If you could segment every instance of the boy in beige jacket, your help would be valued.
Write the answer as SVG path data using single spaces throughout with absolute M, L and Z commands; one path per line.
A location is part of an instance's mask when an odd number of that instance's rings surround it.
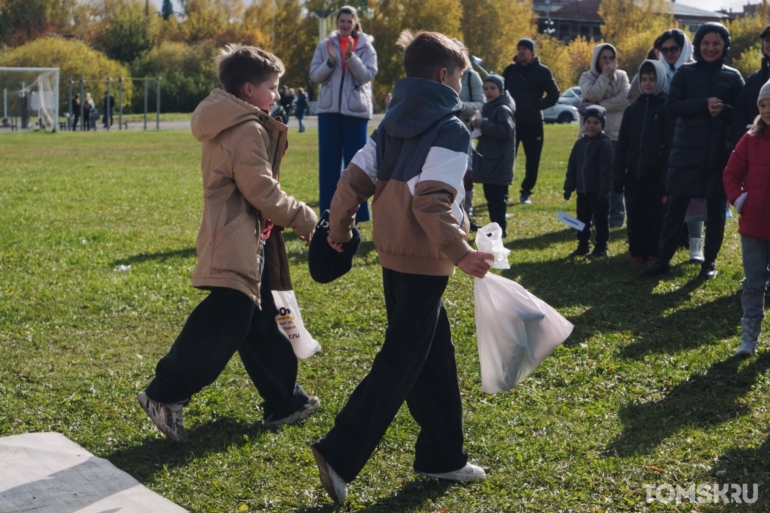
M 235 352 L 239 353 L 247 372 L 263 398 L 264 426 L 271 427 L 298 422 L 315 412 L 321 403 L 317 397 L 308 395 L 296 382 L 297 362 L 289 340 L 275 321 L 277 313 L 271 290 L 291 290 L 288 262 L 279 227 L 291 228 L 307 244 L 318 219 L 311 208 L 282 191 L 278 182 L 280 162 L 287 146 L 285 125 L 269 116 L 270 109 L 278 98 L 277 87 L 285 67 L 277 57 L 258 48 L 234 45 L 224 48 L 218 60 L 218 78 L 224 90 L 216 89 L 197 107 L 192 118 L 192 133 L 202 144 L 202 163 L 204 202 L 202 222 L 196 245 L 198 261 L 192 276 L 192 286 L 211 292 L 194 310 L 168 353 L 157 363 L 155 379 L 137 396 L 144 410 L 162 432 L 172 440 L 181 442 L 188 438 L 182 423 L 182 409 L 192 396 L 217 378 Z

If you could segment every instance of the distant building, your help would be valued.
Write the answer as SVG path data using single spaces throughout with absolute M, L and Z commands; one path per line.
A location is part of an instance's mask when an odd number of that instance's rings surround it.
M 728 10 L 723 9 L 716 12 L 726 15 L 730 19 L 739 19 L 743 18 L 747 16 L 752 16 L 756 15 L 757 9 L 761 4 L 747 4 L 742 7 L 742 11 L 736 11 L 734 12 L 732 8 Z
M 550 34 L 566 43 L 580 36 L 590 39 L 598 40 L 602 38 L 601 30 L 602 20 L 598 13 L 601 0 L 533 0 L 533 9 L 538 15 L 538 32 Z M 702 24 L 708 22 L 718 22 L 727 20 L 729 15 L 684 5 L 673 1 L 665 3 L 680 27 L 685 28 L 693 32 Z

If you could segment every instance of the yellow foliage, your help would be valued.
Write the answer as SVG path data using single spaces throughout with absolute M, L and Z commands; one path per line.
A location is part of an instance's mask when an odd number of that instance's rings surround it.
M 747 59 L 749 58 L 747 51 L 758 45 L 759 35 L 770 21 L 767 3 L 764 3 L 764 10 L 762 5 L 760 5 L 756 16 L 749 16 L 725 23 L 731 35 L 731 45 L 726 62 L 732 66 L 737 66 L 737 60 L 743 60 L 745 54 Z M 757 56 L 760 56 L 760 52 L 756 51 Z M 747 61 L 743 61 L 745 66 Z M 759 68 L 757 67 L 752 72 Z
M 107 77 L 112 78 L 113 91 L 117 91 L 117 77 L 130 77 L 129 72 L 123 65 L 108 58 L 103 54 L 93 49 L 84 43 L 57 38 L 45 37 L 33 41 L 3 54 L 0 60 L 0 66 L 9 67 L 43 67 L 60 68 L 60 88 L 63 111 L 67 111 L 67 94 L 70 77 L 75 81 L 73 92 L 79 92 L 79 81 L 81 76 L 85 76 L 86 84 L 85 92 L 90 92 L 98 105 L 107 89 Z M 125 105 L 130 104 L 133 88 L 131 81 L 125 81 L 123 99 Z
M 526 37 L 532 38 L 536 33 L 536 23 L 537 17 L 532 8 L 532 0 L 461 0 L 463 12 L 462 17 L 462 40 L 472 54 L 479 57 L 483 60 L 483 67 L 488 71 L 495 71 L 501 73 L 506 66 L 511 63 L 516 53 L 516 46 L 519 39 Z
M 761 68 L 761 61 L 762 57 L 761 50 L 761 43 L 759 42 L 743 51 L 738 58 L 733 61 L 732 64 L 745 78 L 754 72 Z
M 538 34 L 535 38 L 536 44 L 536 52 L 540 59 L 541 63 L 549 67 L 560 90 L 563 91 L 574 84 L 572 64 L 568 47 L 556 38 L 543 34 Z
M 581 74 L 590 68 L 592 55 L 595 45 L 601 42 L 586 39 L 585 37 L 579 36 L 567 45 L 567 49 L 571 71 L 570 80 L 569 85 L 577 85 Z

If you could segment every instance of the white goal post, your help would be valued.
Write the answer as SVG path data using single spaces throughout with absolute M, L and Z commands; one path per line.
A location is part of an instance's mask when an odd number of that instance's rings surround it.
M 2 122 L 3 126 L 7 126 L 9 117 L 17 117 L 21 119 L 22 128 L 37 128 L 54 132 L 58 131 L 59 123 L 60 91 L 59 68 L 23 67 L 0 67 L 0 88 L 3 94 L 3 115 Z M 32 112 L 36 112 L 38 117 L 31 126 Z

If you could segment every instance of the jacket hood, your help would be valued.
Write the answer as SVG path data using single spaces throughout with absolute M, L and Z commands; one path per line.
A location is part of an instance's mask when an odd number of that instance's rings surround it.
M 640 88 L 641 86 L 641 68 L 645 63 L 649 63 L 653 65 L 656 73 L 656 88 L 651 96 L 668 95 L 669 83 L 666 67 L 667 63 L 662 62 L 658 60 L 644 60 L 640 66 L 639 71 Z
M 266 119 L 273 121 L 269 116 L 256 107 L 249 104 L 220 89 L 215 89 L 196 107 L 191 120 L 191 128 L 193 136 L 199 141 L 203 142 L 213 139 L 225 130 L 248 121 L 258 121 L 264 123 Z
M 499 97 L 494 100 L 485 103 L 482 110 L 484 114 L 485 113 L 500 106 L 507 106 L 515 113 L 516 109 L 515 102 L 508 92 L 509 91 L 504 91 Z
M 606 48 L 610 48 L 617 57 L 617 52 L 614 46 L 610 44 L 606 43 L 602 43 L 595 46 L 593 52 L 591 60 L 591 66 L 590 70 L 594 75 L 598 76 L 601 72 L 597 72 L 597 65 L 600 53 Z
M 673 67 L 666 62 L 663 54 L 661 51 L 659 54 L 658 60 L 663 64 L 670 79 L 673 77 L 673 73 L 683 65 L 691 60 L 693 56 L 693 45 L 690 41 L 686 33 L 682 32 L 682 35 L 684 39 L 684 43 L 680 53 L 680 55 Z
M 705 35 L 714 32 L 718 33 L 724 42 L 724 47 L 722 57 L 716 61 L 721 65 L 726 57 L 728 53 L 731 43 L 731 39 L 729 31 L 724 25 L 714 22 L 709 22 L 700 26 L 695 34 L 693 42 L 694 52 L 694 57 L 696 61 L 705 63 L 700 52 L 700 45 Z
M 358 42 L 356 44 L 356 49 L 364 46 L 371 46 L 374 41 L 374 37 L 363 32 L 359 32 L 358 38 Z M 328 37 L 338 43 L 339 41 L 339 30 L 335 30 L 330 33 Z
M 462 104 L 457 93 L 449 86 L 428 79 L 408 77 L 399 80 L 394 87 L 390 106 L 380 125 L 393 137 L 406 138 L 414 137 L 424 132 L 441 118 L 461 112 Z

